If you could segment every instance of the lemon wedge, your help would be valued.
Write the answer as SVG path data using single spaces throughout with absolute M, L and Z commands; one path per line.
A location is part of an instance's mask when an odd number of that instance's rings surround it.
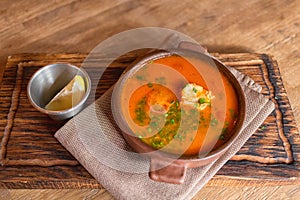
M 63 110 L 68 109 L 77 105 L 83 98 L 85 94 L 85 83 L 83 77 L 79 75 L 77 75 L 57 94 L 45 107 L 45 109 L 55 111 Z

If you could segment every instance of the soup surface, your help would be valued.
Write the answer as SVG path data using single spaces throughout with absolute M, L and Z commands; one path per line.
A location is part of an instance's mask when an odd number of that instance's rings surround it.
M 132 132 L 144 142 L 156 149 L 160 149 L 170 153 L 189 156 L 194 155 L 204 155 L 224 144 L 230 137 L 237 119 L 237 112 L 238 104 L 236 94 L 234 89 L 227 78 L 214 67 L 206 62 L 193 58 L 173 55 L 157 59 L 146 64 L 137 71 L 126 81 L 122 95 L 122 111 L 127 122 Z

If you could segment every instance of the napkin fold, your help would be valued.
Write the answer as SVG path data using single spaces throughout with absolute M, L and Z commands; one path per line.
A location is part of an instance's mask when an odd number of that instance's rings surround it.
M 274 109 L 274 105 L 271 101 L 260 94 L 261 86 L 255 83 L 252 79 L 232 68 L 229 68 L 239 81 L 244 91 L 246 99 L 246 118 L 242 128 L 238 137 L 230 148 L 218 159 L 214 162 L 208 165 L 188 170 L 183 184 L 177 185 L 152 181 L 148 176 L 150 161 L 149 159 L 133 154 L 125 153 L 132 151 L 123 138 L 120 130 L 114 122 L 110 105 L 112 89 L 110 89 L 92 104 L 66 123 L 62 128 L 55 133 L 55 136 L 58 140 L 82 165 L 101 185 L 109 191 L 114 198 L 121 199 L 191 199 L 217 172 L 234 154 L 236 154 L 248 139 L 257 129 Z

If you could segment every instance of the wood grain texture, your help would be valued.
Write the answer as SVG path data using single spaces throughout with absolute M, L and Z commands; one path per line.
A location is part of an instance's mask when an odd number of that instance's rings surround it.
M 151 26 L 167 27 L 184 33 L 192 37 L 202 44 L 206 45 L 211 52 L 260 52 L 274 55 L 279 65 L 286 90 L 292 106 L 297 124 L 300 125 L 300 80 L 297 74 L 300 74 L 299 64 L 300 60 L 299 38 L 300 26 L 300 1 L 294 0 L 267 0 L 263 1 L 257 0 L 243 1 L 225 0 L 227 1 L 211 0 L 198 1 L 194 0 L 182 0 L 178 1 L 166 0 L 162 1 L 158 0 L 142 1 L 129 0 L 119 1 L 107 1 L 89 0 L 85 1 L 75 0 L 60 1 L 20 0 L 16 1 L 2 0 L 0 6 L 0 78 L 8 56 L 17 53 L 33 53 L 88 52 L 106 38 L 121 31 L 136 27 Z M 282 194 L 289 194 L 283 197 L 291 199 L 298 199 L 292 194 L 298 194 L 288 186 L 260 187 L 259 183 L 251 189 L 245 189 L 244 185 L 239 187 L 236 181 L 234 187 L 221 187 L 222 182 L 218 182 L 212 187 L 204 188 L 205 193 L 199 192 L 195 199 L 282 199 Z M 40 199 L 44 197 L 43 192 L 32 190 L 33 199 Z M 65 191 L 75 199 L 80 199 L 78 191 Z M 52 194 L 54 198 L 61 199 L 65 194 L 57 191 Z M 22 194 L 17 192 L 13 194 Z M 14 195 L 15 199 L 19 197 Z

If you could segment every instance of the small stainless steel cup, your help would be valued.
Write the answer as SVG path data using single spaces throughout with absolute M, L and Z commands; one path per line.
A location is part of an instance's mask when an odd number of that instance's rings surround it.
M 41 112 L 46 114 L 53 119 L 57 120 L 61 120 L 69 118 L 75 115 L 82 110 L 91 90 L 91 81 L 89 76 L 87 72 L 83 69 L 67 63 L 54 63 L 46 66 L 38 70 L 31 78 L 29 82 L 27 87 L 27 91 L 28 97 L 31 103 L 35 108 Z M 53 111 L 45 109 L 45 105 L 62 89 L 76 76 L 74 75 L 81 75 L 85 81 L 86 91 L 84 98 L 76 105 L 72 108 L 60 111 Z

